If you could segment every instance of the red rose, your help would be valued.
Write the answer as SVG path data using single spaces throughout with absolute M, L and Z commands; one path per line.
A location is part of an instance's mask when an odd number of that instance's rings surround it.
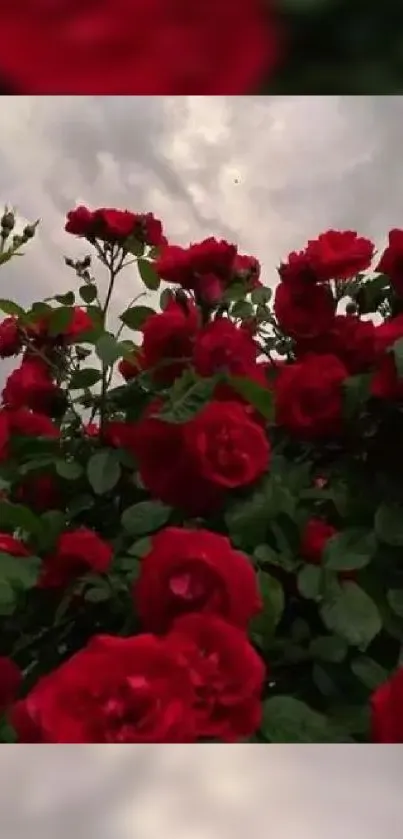
M 264 429 L 252 419 L 244 406 L 236 402 L 212 401 L 204 407 L 196 417 L 185 426 L 185 444 L 201 475 L 216 486 L 229 489 L 245 486 L 253 482 L 267 470 L 270 458 L 270 447 Z
M 193 359 L 194 366 L 199 375 L 209 377 L 221 372 L 237 376 L 247 375 L 250 367 L 255 367 L 258 350 L 257 346 L 246 330 L 237 326 L 227 318 L 217 318 L 202 329 L 196 337 Z
M 345 365 L 351 375 L 363 372 L 374 364 L 377 352 L 376 347 L 377 342 L 376 335 L 376 328 L 372 321 L 365 321 L 354 315 L 337 315 L 334 319 L 332 326 L 328 332 L 316 338 L 310 340 L 297 342 L 297 350 L 299 358 L 308 352 L 332 354 L 337 356 Z
M 0 358 L 10 357 L 18 354 L 22 348 L 22 337 L 17 318 L 13 317 L 6 317 L 0 324 Z
M 168 527 L 153 537 L 151 551 L 142 559 L 140 575 L 134 586 L 134 596 L 137 609 L 145 629 L 156 632 L 165 631 L 177 616 L 190 612 L 200 612 L 220 615 L 233 625 L 246 628 L 250 619 L 259 611 L 262 605 L 257 586 L 256 574 L 248 559 L 241 553 L 233 549 L 228 539 L 224 536 L 201 529 L 197 530 Z
M 100 635 L 92 638 L 86 646 L 50 674 L 41 678 L 25 699 L 14 705 L 10 718 L 20 742 L 45 743 L 177 743 L 194 741 L 193 691 L 189 675 L 173 640 L 169 644 L 151 635 L 124 638 Z
M 376 352 L 378 356 L 382 356 L 399 338 L 403 337 L 403 314 L 400 314 L 378 325 L 375 329 L 375 334 Z
M 79 236 L 90 237 L 93 235 L 93 212 L 86 207 L 81 205 L 76 208 L 68 212 L 65 227 L 66 232 Z
M 97 438 L 99 434 L 100 428 L 99 424 L 94 422 L 87 422 L 83 427 L 84 434 L 88 437 L 93 438 Z
M 248 292 L 263 285 L 260 280 L 261 267 L 260 263 L 255 256 L 236 254 L 232 267 L 235 275 L 235 279 L 245 281 Z
M 280 277 L 283 282 L 291 284 L 296 283 L 297 285 L 308 284 L 310 288 L 316 279 L 315 275 L 305 251 L 299 252 L 292 252 L 287 256 L 287 261 L 281 264 L 278 270 Z
M 25 358 L 20 367 L 12 372 L 8 377 L 2 395 L 4 404 L 12 408 L 19 408 L 28 407 L 39 412 L 49 410 L 54 402 L 58 389 L 51 376 L 49 368 L 41 359 Z
M 65 227 L 66 232 L 90 239 L 98 238 L 102 240 L 114 242 L 121 242 L 133 234 L 140 241 L 152 246 L 158 247 L 166 242 L 162 229 L 162 223 L 152 213 L 142 214 L 134 213 L 130 211 L 111 208 L 101 208 L 92 211 L 83 206 L 79 206 L 68 212 Z
M 115 440 L 115 444 L 126 448 L 136 457 L 142 481 L 153 497 L 193 515 L 201 515 L 219 507 L 222 501 L 222 489 L 213 485 L 202 475 L 190 452 L 185 446 L 185 425 L 171 424 L 150 416 L 152 410 L 133 427 L 128 428 L 121 424 L 113 424 L 112 435 Z
M 188 248 L 183 248 L 176 246 L 169 246 L 165 247 L 156 263 L 156 270 L 160 277 L 168 282 L 173 282 L 189 290 L 193 290 L 200 299 L 212 305 L 220 299 L 224 290 L 230 283 L 233 277 L 233 266 L 237 251 L 235 246 L 223 240 L 219 241 L 211 237 L 201 242 L 193 244 Z
M 37 512 L 43 512 L 56 509 L 60 507 L 62 501 L 58 483 L 52 475 L 37 475 L 27 476 L 16 490 L 15 495 L 18 500 L 27 505 Z
M 119 362 L 118 367 L 119 372 L 125 380 L 127 382 L 137 377 L 144 369 L 144 359 L 141 350 L 136 348 L 131 355 L 130 358 L 124 358 Z
M 236 742 L 255 733 L 261 723 L 261 695 L 265 673 L 265 666 L 241 630 L 212 615 L 191 614 L 178 619 L 167 639 L 168 643 L 175 643 L 175 650 L 182 642 L 183 654 L 196 695 L 195 711 L 198 738 L 212 738 L 227 742 Z
M 371 697 L 371 707 L 372 741 L 376 743 L 392 744 L 393 743 L 403 743 L 403 667 L 400 667 L 389 679 L 375 690 Z
M 329 539 L 337 533 L 336 528 L 322 520 L 317 518 L 311 518 L 305 526 L 302 536 L 300 552 L 302 557 L 309 563 L 321 565 L 324 549 Z
M 321 286 L 302 280 L 295 280 L 291 283 L 282 282 L 277 286 L 274 299 L 274 312 L 281 329 L 288 335 L 297 340 L 313 339 L 328 332 L 331 328 L 334 320 L 336 304 L 329 288 Z
M 84 527 L 60 534 L 54 553 L 45 560 L 40 583 L 42 588 L 58 587 L 68 585 L 74 579 L 90 570 L 100 573 L 106 572 L 112 560 L 113 550 L 111 546 L 90 529 Z
M 16 557 L 23 557 L 30 556 L 31 552 L 27 548 L 20 540 L 6 533 L 0 532 L 0 552 L 9 554 Z
M 141 350 L 144 368 L 152 371 L 154 379 L 160 383 L 169 384 L 182 373 L 192 357 L 194 341 L 198 327 L 198 313 L 196 307 L 190 303 L 186 308 L 171 300 L 164 311 L 149 317 L 142 328 L 143 336 L 143 341 Z M 166 363 L 172 359 L 173 363 Z
M 330 230 L 320 235 L 316 240 L 309 240 L 306 250 L 306 257 L 318 281 L 327 281 L 333 279 L 350 279 L 360 272 L 369 268 L 374 254 L 374 244 L 369 240 L 360 236 L 354 231 L 344 231 Z
M 284 366 L 280 370 L 275 382 L 276 419 L 278 424 L 283 426 L 290 432 L 306 439 L 338 435 L 342 428 L 343 383 L 348 374 L 344 365 L 337 357 L 330 355 L 312 355 L 305 358 L 299 362 Z
M 2 36 L 4 43 L 0 63 L 0 71 L 18 93 L 31 94 L 97 94 L 102 95 L 165 94 L 233 95 L 250 92 L 275 65 L 279 56 L 278 34 L 269 6 L 256 0 L 239 0 L 235 15 L 233 5 L 227 0 L 189 7 L 187 0 L 172 0 L 169 4 L 156 0 L 117 0 L 113 7 L 104 0 L 84 6 L 77 1 L 52 4 L 47 0 L 25 0 L 23 20 L 11 4 L 2 12 Z M 147 31 L 147 45 L 143 42 Z
M 0 714 L 4 713 L 14 701 L 16 697 L 22 682 L 22 674 L 18 666 L 9 658 L 5 656 L 0 656 Z
M 50 418 L 45 415 L 33 412 L 25 408 L 11 409 L 0 409 L 0 461 L 4 461 L 9 455 L 9 446 L 13 434 L 24 436 L 41 437 L 55 437 L 59 436 L 59 431 Z
M 395 400 L 403 398 L 403 379 L 399 377 L 393 353 L 386 353 L 379 361 L 376 370 L 373 375 L 371 383 L 371 394 L 377 398 Z
M 389 232 L 389 240 L 388 245 L 382 255 L 376 269 L 378 272 L 386 274 L 389 278 L 396 292 L 399 296 L 403 296 L 403 230 L 394 229 Z

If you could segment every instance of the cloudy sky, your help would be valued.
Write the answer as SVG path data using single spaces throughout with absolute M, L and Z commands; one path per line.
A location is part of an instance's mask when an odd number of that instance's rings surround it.
M 302 246 L 307 239 L 332 226 L 340 229 L 349 227 L 374 237 L 381 245 L 389 227 L 403 225 L 403 168 L 401 164 L 401 118 L 403 114 L 403 97 L 173 97 L 66 97 L 3 97 L 0 109 L 0 201 L 15 205 L 22 216 L 29 220 L 42 217 L 41 231 L 26 256 L 1 271 L 1 297 L 8 291 L 23 303 L 69 287 L 72 276 L 61 260 L 61 253 L 80 256 L 82 246 L 62 231 L 66 211 L 78 202 L 94 206 L 114 206 L 152 212 L 163 219 L 170 240 L 185 243 L 211 235 L 226 237 L 261 259 L 267 284 L 276 280 L 275 265 L 292 249 Z M 127 272 L 118 292 L 123 301 L 132 297 L 137 278 Z

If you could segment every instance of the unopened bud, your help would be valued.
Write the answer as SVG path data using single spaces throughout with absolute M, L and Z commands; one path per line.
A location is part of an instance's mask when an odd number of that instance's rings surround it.
M 75 267 L 75 263 L 74 262 L 71 258 L 67 257 L 64 258 L 66 266 L 73 268 Z
M 27 225 L 23 230 L 23 237 L 26 239 L 30 239 L 34 237 L 36 229 L 36 225 Z
M 3 215 L 0 222 L 2 230 L 7 235 L 12 231 L 15 225 L 15 218 L 14 213 L 10 211 L 6 211 Z
M 90 255 L 86 255 L 82 261 L 82 265 L 84 269 L 90 267 L 91 263 L 91 257 Z
M 24 242 L 24 240 L 22 236 L 17 234 L 18 235 L 14 235 L 12 240 L 13 242 L 13 246 L 16 248 L 20 247 Z

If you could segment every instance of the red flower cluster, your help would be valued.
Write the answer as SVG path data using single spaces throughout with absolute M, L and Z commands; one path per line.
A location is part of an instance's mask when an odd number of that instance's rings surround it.
M 110 208 L 100 208 L 96 210 L 91 210 L 81 205 L 68 213 L 65 228 L 66 232 L 89 239 L 91 241 L 97 239 L 109 242 L 122 242 L 129 237 L 133 236 L 140 241 L 150 246 L 159 247 L 167 242 L 163 234 L 161 222 L 151 213 L 144 214 Z
M 216 738 L 231 742 L 247 736 L 259 726 L 261 711 L 260 695 L 264 676 L 264 666 L 242 632 L 214 616 L 192 615 L 179 619 L 164 639 L 148 634 L 125 638 L 102 635 L 93 637 L 87 646 L 47 676 L 41 678 L 25 699 L 14 705 L 11 718 L 20 742 L 45 743 L 177 743 Z
M 372 242 L 353 231 L 342 231 L 330 230 L 313 240 L 309 240 L 304 252 L 290 254 L 288 262 L 281 265 L 279 269 L 280 276 L 283 281 L 292 283 L 296 280 L 324 282 L 334 279 L 348 280 L 355 276 L 356 274 L 369 268 L 373 257 L 375 248 Z
M 45 0 L 25 0 L 23 21 L 10 3 L 2 15 L 2 32 L 4 44 L 0 61 L 0 70 L 20 94 L 49 94 L 150 95 L 188 95 L 240 94 L 250 92 L 277 63 L 280 52 L 278 31 L 269 4 L 256 0 L 238 0 L 236 14 L 229 0 L 189 6 L 188 0 L 172 0 L 168 4 L 159 0 L 117 0 L 113 6 L 104 0 L 84 6 L 77 0 L 52 4 Z
M 23 408 L 16 409 L 0 408 L 0 461 L 5 460 L 9 456 L 10 446 L 13 435 L 17 436 L 38 437 L 59 437 L 59 430 L 48 416 Z
M 390 744 L 395 743 L 403 743 L 403 668 L 401 667 L 388 680 L 375 690 L 371 698 L 372 726 L 372 738 L 373 742 L 378 743 Z
M 162 251 L 156 262 L 156 271 L 163 280 L 180 286 L 184 289 L 194 292 L 197 299 L 213 307 L 220 301 L 226 288 L 236 281 L 243 280 L 250 291 L 259 284 L 260 266 L 255 258 L 238 254 L 236 246 L 224 241 L 211 237 L 201 242 L 193 244 L 186 248 L 175 245 L 167 245 Z
M 112 560 L 113 554 L 113 548 L 90 529 L 83 527 L 76 530 L 69 531 L 61 534 L 54 552 L 44 560 L 41 577 L 39 583 L 41 588 L 57 588 L 67 586 L 77 577 L 89 570 L 99 573 L 103 573 L 107 571 Z

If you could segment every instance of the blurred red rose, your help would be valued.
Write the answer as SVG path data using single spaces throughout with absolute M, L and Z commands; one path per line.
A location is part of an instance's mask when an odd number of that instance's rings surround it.
M 113 6 L 105 0 L 91 0 L 85 4 L 63 0 L 25 0 L 23 18 L 11 3 L 2 10 L 2 46 L 0 70 L 17 92 L 25 94 L 92 94 L 107 95 L 150 94 L 199 95 L 248 93 L 273 69 L 279 58 L 279 36 L 270 5 L 259 0 L 238 0 L 235 14 L 231 0 L 220 0 L 201 5 L 189 4 L 188 0 L 171 0 L 170 4 L 155 0 L 117 0 Z
M 385 353 L 378 363 L 371 382 L 371 394 L 377 398 L 395 400 L 403 398 L 403 380 L 398 374 L 393 353 Z
M 291 283 L 282 282 L 276 288 L 274 300 L 274 312 L 281 328 L 285 334 L 297 340 L 312 339 L 327 333 L 331 329 L 335 316 L 336 304 L 329 289 L 301 279 L 296 279 Z
M 302 534 L 300 551 L 301 555 L 307 562 L 318 565 L 322 563 L 323 552 L 329 539 L 337 533 L 336 528 L 319 518 L 311 518 L 306 525 Z
M 394 229 L 389 232 L 388 245 L 382 255 L 376 269 L 378 272 L 386 274 L 389 278 L 394 289 L 399 296 L 403 296 L 403 230 L 398 229 Z
M 13 408 L 21 408 L 28 407 L 35 411 L 47 413 L 51 408 L 59 391 L 51 375 L 49 366 L 41 360 L 27 357 L 22 362 L 19 368 L 11 372 L 7 379 L 2 394 L 3 401 L 6 406 Z
M 403 667 L 400 667 L 387 681 L 379 686 L 374 692 L 371 697 L 372 741 L 376 743 L 392 744 L 393 743 L 403 743 Z
M 90 529 L 83 527 L 78 529 L 63 533 L 59 537 L 55 550 L 44 562 L 40 583 L 41 588 L 52 588 L 67 585 L 74 579 L 90 570 L 100 573 L 106 572 L 112 560 L 113 550 L 111 546 Z
M 167 638 L 168 643 L 173 643 L 176 650 L 182 642 L 183 654 L 196 695 L 194 711 L 196 719 L 196 728 L 199 738 L 213 738 L 226 742 L 236 742 L 255 733 L 261 722 L 262 708 L 261 695 L 265 674 L 265 667 L 263 662 L 250 644 L 243 631 L 227 623 L 217 616 L 204 614 L 192 614 L 181 617 L 177 620 Z
M 184 665 L 181 650 L 176 652 L 174 639 L 169 643 L 147 634 L 127 638 L 99 635 L 92 638 L 86 646 L 48 675 L 40 678 L 28 695 L 14 706 L 10 715 L 10 720 L 16 731 L 20 743 L 176 743 L 194 741 L 193 689 L 189 675 Z
M 342 429 L 342 385 L 348 374 L 344 365 L 337 357 L 330 355 L 311 355 L 298 362 L 282 367 L 275 381 L 276 421 L 293 434 L 309 439 L 338 435 Z
M 213 236 L 198 243 L 193 244 L 186 248 L 169 245 L 163 249 L 156 263 L 156 270 L 160 277 L 166 281 L 175 283 L 186 289 L 194 291 L 199 299 L 211 305 L 215 305 L 221 298 L 224 290 L 231 282 L 233 278 L 233 267 L 237 252 L 236 246 L 230 244 L 224 240 L 216 240 Z
M 118 370 L 127 383 L 138 376 L 144 369 L 144 361 L 141 349 L 136 348 L 128 359 L 128 357 L 121 359 L 118 365 Z
M 309 241 L 306 250 L 306 255 L 308 262 L 311 267 L 316 279 L 321 282 L 333 279 L 350 279 L 370 266 L 375 250 L 373 243 L 368 239 L 361 237 L 354 231 L 344 231 L 331 230 L 319 235 L 317 239 Z
M 17 318 L 13 317 L 6 317 L 0 324 L 0 358 L 7 358 L 18 354 L 22 348 L 22 337 Z
M 365 321 L 354 315 L 337 315 L 334 319 L 329 331 L 309 340 L 297 341 L 296 351 L 299 358 L 308 353 L 323 353 L 336 355 L 345 365 L 351 375 L 357 374 L 365 371 L 374 364 L 377 353 L 377 344 L 376 327 L 372 321 Z
M 228 538 L 204 529 L 194 530 L 168 526 L 153 537 L 151 551 L 142 559 L 140 575 L 134 586 L 134 597 L 137 610 L 145 629 L 156 632 L 165 631 L 176 617 L 189 612 L 200 612 L 220 615 L 233 625 L 246 628 L 249 621 L 260 609 L 262 605 L 258 590 L 255 571 L 246 556 L 232 548 Z
M 251 418 L 249 413 L 244 406 L 236 402 L 212 401 L 206 405 L 192 421 L 186 424 L 184 433 L 187 452 L 194 461 L 201 476 L 218 487 L 229 489 L 245 486 L 253 482 L 267 470 L 270 459 L 270 447 L 265 430 Z
M 170 301 L 164 311 L 150 316 L 142 327 L 143 339 L 141 350 L 142 361 L 144 368 L 152 371 L 153 378 L 158 382 L 165 384 L 169 384 L 179 377 L 190 361 L 192 357 L 195 338 L 198 328 L 199 318 L 198 309 L 190 302 L 186 305 L 180 305 L 174 301 Z M 172 359 L 174 363 L 167 363 Z
M 258 352 L 258 347 L 247 331 L 236 325 L 230 320 L 226 318 L 219 318 L 208 324 L 196 335 L 193 360 L 195 368 L 199 375 L 209 377 L 221 372 L 237 376 L 247 375 L 250 368 L 255 366 Z
M 110 242 L 121 242 L 133 234 L 140 241 L 152 246 L 159 247 L 167 242 L 163 234 L 161 221 L 155 218 L 152 213 L 134 213 L 130 211 L 111 208 L 101 208 L 93 210 L 81 205 L 67 213 L 65 228 L 66 232 L 89 239 L 96 238 Z
M 0 532 L 0 553 L 7 553 L 13 556 L 18 557 L 30 556 L 31 553 L 22 541 L 6 533 Z

